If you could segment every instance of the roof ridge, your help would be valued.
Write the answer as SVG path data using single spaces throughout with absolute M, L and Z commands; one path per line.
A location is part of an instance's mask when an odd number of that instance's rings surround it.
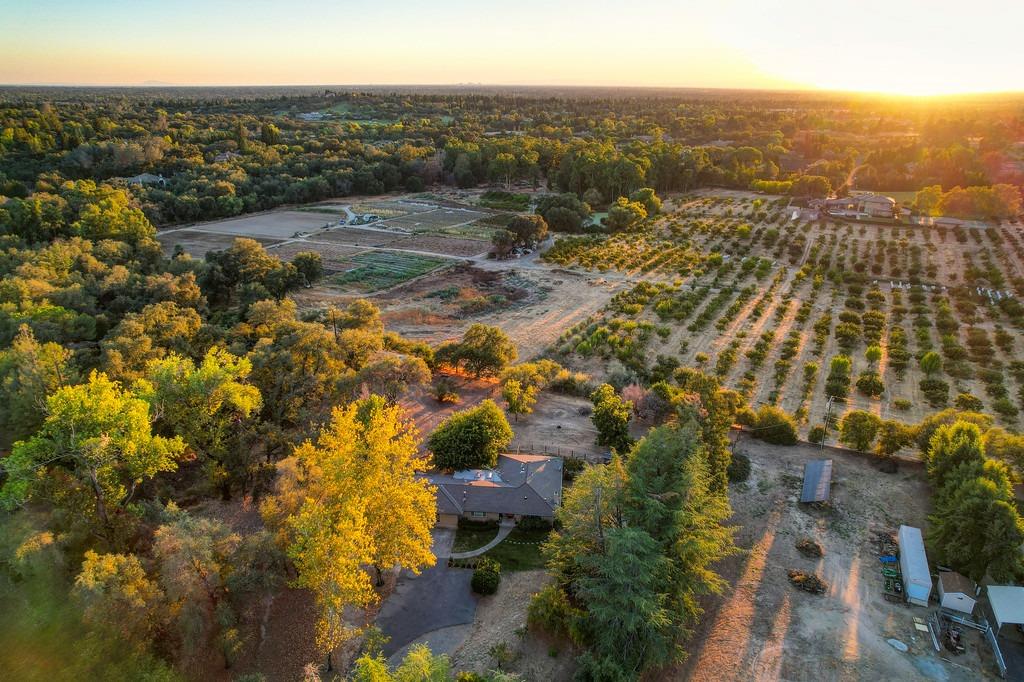
M 438 488 L 452 503 L 456 509 L 458 509 L 461 514 L 463 512 L 463 508 L 461 504 L 455 498 L 446 488 L 445 484 L 438 484 Z

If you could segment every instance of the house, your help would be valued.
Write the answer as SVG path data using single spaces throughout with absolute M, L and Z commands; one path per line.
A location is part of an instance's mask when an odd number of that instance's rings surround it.
M 223 163 L 232 161 L 236 159 L 241 158 L 242 155 L 240 153 L 233 151 L 229 150 L 222 152 L 218 153 L 214 158 L 214 163 Z
M 167 184 L 167 180 L 161 175 L 156 175 L 149 173 L 143 173 L 132 177 L 126 178 L 125 182 L 130 185 L 153 185 L 164 186 Z
M 508 519 L 520 520 L 523 516 L 533 516 L 551 520 L 561 501 L 563 464 L 561 457 L 526 454 L 501 454 L 495 468 L 459 471 L 452 474 L 427 474 L 428 480 L 437 487 L 438 526 L 451 528 L 456 527 L 459 518 L 481 521 Z
M 939 573 L 938 582 L 938 594 L 941 607 L 968 614 L 972 613 L 976 604 L 977 588 L 974 582 L 968 578 L 954 571 L 944 571 Z

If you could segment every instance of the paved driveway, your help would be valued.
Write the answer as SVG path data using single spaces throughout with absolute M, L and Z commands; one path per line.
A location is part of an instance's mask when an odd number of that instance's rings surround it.
M 471 623 L 474 619 L 477 600 L 470 587 L 472 571 L 465 569 L 449 569 L 446 564 L 454 538 L 454 530 L 444 529 L 434 529 L 434 554 L 439 557 L 436 565 L 417 576 L 404 570 L 393 592 L 383 604 L 376 621 L 377 626 L 390 638 L 383 651 L 385 656 L 390 656 L 418 638 L 437 630 Z

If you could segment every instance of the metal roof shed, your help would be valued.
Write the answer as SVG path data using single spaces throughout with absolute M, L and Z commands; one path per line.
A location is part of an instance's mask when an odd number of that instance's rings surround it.
M 826 460 L 812 460 L 805 463 L 803 483 L 800 500 L 801 503 L 823 502 L 829 501 L 833 462 L 830 458 Z
M 991 585 L 986 588 L 988 597 L 997 626 L 997 632 L 1005 624 L 1024 624 L 1024 587 L 1016 586 L 999 586 Z
M 898 542 L 900 551 L 899 562 L 905 589 L 905 597 L 910 603 L 922 606 L 927 606 L 932 588 L 932 582 L 921 531 L 917 527 L 900 526 L 898 533 Z

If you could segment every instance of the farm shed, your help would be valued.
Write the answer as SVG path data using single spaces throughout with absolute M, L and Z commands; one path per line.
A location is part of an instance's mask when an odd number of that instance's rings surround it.
M 898 541 L 900 553 L 899 561 L 904 583 L 906 600 L 920 606 L 927 606 L 932 588 L 931 577 L 921 531 L 919 528 L 901 525 L 898 532 Z
M 987 589 L 987 594 L 996 623 L 996 632 L 1005 624 L 1024 624 L 1024 587 L 1016 586 L 1003 586 L 989 585 Z
M 944 608 L 969 614 L 973 612 L 976 602 L 976 586 L 974 582 L 959 573 L 951 571 L 944 571 L 939 573 L 937 586 L 940 604 Z
M 802 503 L 822 502 L 829 501 L 833 462 L 830 458 L 826 460 L 812 460 L 805 463 L 803 483 L 800 501 Z

